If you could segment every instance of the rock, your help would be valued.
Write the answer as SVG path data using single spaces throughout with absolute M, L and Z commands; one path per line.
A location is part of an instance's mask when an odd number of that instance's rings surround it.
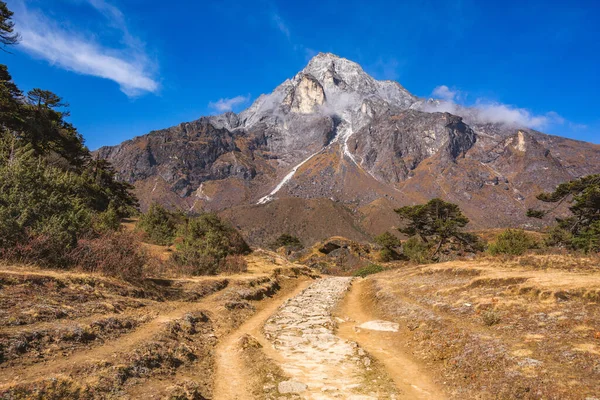
M 369 321 L 359 325 L 359 328 L 370 330 L 379 331 L 398 332 L 399 328 L 399 324 L 388 321 L 378 320 Z
M 284 394 L 295 393 L 299 393 L 303 392 L 307 389 L 307 385 L 304 384 L 300 382 L 289 380 L 291 381 L 284 381 L 279 383 L 278 385 L 278 389 L 279 393 Z
M 326 242 L 320 249 L 319 247 L 319 252 L 323 253 L 324 254 L 328 254 L 336 250 L 341 248 L 341 245 L 337 243 L 333 242 Z

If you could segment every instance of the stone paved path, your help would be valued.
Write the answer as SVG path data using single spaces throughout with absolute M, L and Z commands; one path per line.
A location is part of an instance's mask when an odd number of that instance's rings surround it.
M 381 388 L 370 387 L 366 375 L 370 370 L 371 360 L 356 343 L 347 341 L 335 335 L 334 331 L 336 323 L 331 313 L 336 304 L 343 298 L 353 278 L 335 277 L 318 280 L 298 295 L 286 301 L 273 316 L 268 319 L 264 327 L 265 336 L 271 342 L 283 361 L 281 366 L 285 373 L 291 377 L 290 381 L 280 384 L 280 392 L 295 393 L 306 399 L 365 399 L 394 398 L 394 394 L 381 392 Z

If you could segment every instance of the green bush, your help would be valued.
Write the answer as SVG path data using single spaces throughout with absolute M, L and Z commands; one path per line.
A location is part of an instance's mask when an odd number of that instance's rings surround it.
M 482 238 L 475 234 L 468 232 L 463 232 L 457 237 L 466 251 L 476 253 L 485 251 L 487 246 L 486 242 Z
M 384 262 L 388 262 L 393 261 L 398 259 L 399 257 L 398 253 L 395 250 L 387 248 L 382 248 L 379 253 L 379 257 L 380 261 Z
M 77 174 L 46 165 L 43 161 L 28 157 L 14 159 L 12 163 L 0 163 L 0 257 L 12 261 L 32 263 L 45 267 L 68 268 L 67 253 L 76 246 L 79 237 L 92 231 L 92 217 L 96 212 L 88 203 L 89 198 L 86 191 L 86 178 Z
M 489 245 L 488 250 L 490 254 L 495 255 L 501 254 L 514 255 L 521 255 L 531 249 L 539 248 L 539 242 L 534 237 L 523 230 L 517 229 L 507 229 L 499 235 L 495 242 Z
M 294 250 L 300 250 L 304 247 L 300 239 L 296 237 L 289 234 L 282 234 L 269 246 L 275 250 L 281 247 L 288 247 Z
M 387 231 L 382 234 L 375 237 L 374 239 L 375 243 L 376 243 L 385 248 L 395 248 L 400 246 L 401 244 L 400 240 L 395 236 L 389 232 L 388 233 Z
M 92 220 L 92 223 L 94 231 L 101 233 L 113 232 L 121 230 L 121 218 L 119 214 L 116 209 L 111 205 L 107 210 L 94 216 Z
M 379 244 L 382 248 L 380 252 L 380 261 L 387 262 L 399 259 L 401 257 L 395 249 L 401 246 L 401 242 L 397 237 L 386 231 L 382 234 L 375 237 L 374 239 L 375 243 Z
M 430 257 L 431 250 L 430 246 L 422 240 L 415 236 L 413 236 L 403 243 L 402 250 L 404 255 L 410 259 L 413 263 L 421 264 L 431 262 L 431 255 Z
M 359 277 L 363 277 L 363 278 L 369 275 L 381 272 L 385 270 L 385 269 L 382 265 L 372 263 L 365 267 L 359 269 L 359 270 L 355 271 L 353 275 Z
M 168 245 L 172 244 L 176 234 L 177 228 L 177 217 L 175 213 L 169 211 L 159 204 L 151 204 L 151 206 L 147 212 L 141 215 L 136 227 L 138 229 L 144 232 L 146 240 L 151 243 L 159 245 Z
M 181 240 L 177 245 L 177 249 L 173 256 L 173 261 L 180 266 L 184 266 L 194 274 L 199 275 L 208 275 L 217 273 L 222 262 L 227 256 L 232 255 L 249 254 L 250 248 L 240 234 L 233 228 L 219 219 L 216 215 L 207 213 L 191 219 L 183 227 L 181 233 Z
M 547 235 L 544 240 L 544 245 L 551 247 L 565 247 L 570 248 L 572 243 L 573 238 L 573 234 L 568 230 L 558 225 L 555 225 L 549 230 Z
M 597 220 L 579 231 L 578 235 L 574 236 L 571 240 L 572 247 L 583 252 L 588 253 L 600 252 L 600 220 Z

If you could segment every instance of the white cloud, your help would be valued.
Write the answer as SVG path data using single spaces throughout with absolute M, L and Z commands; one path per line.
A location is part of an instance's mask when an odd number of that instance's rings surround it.
M 501 123 L 518 126 L 523 126 L 538 129 L 546 128 L 551 125 L 562 125 L 566 121 L 560 115 L 553 111 L 543 114 L 534 114 L 527 109 L 519 108 L 509 105 L 498 103 L 489 103 L 479 100 L 473 107 L 478 111 L 476 117 L 480 122 Z
M 221 113 L 231 111 L 236 107 L 248 103 L 250 100 L 250 95 L 244 96 L 239 95 L 233 98 L 222 98 L 215 102 L 210 102 L 209 107 Z
M 466 96 L 465 93 L 458 90 L 450 89 L 447 85 L 442 85 L 437 87 L 433 90 L 432 95 L 440 100 L 425 103 L 421 108 L 425 111 L 432 112 L 447 112 L 461 116 L 469 122 L 503 124 L 518 127 L 527 127 L 535 129 L 543 129 L 552 126 L 563 125 L 568 122 L 556 112 L 552 111 L 542 114 L 536 114 L 526 109 L 481 98 L 477 99 L 474 104 L 467 105 L 456 103 Z
M 572 122 L 568 122 L 568 127 L 574 131 L 579 131 L 583 130 L 588 129 L 588 125 L 584 124 L 576 123 Z
M 111 80 L 119 84 L 121 90 L 128 96 L 136 96 L 146 92 L 158 92 L 159 85 L 152 75 L 153 65 L 143 51 L 143 44 L 129 33 L 123 15 L 119 9 L 102 0 L 86 0 L 107 18 L 112 26 L 120 31 L 125 48 L 117 49 L 105 46 L 99 43 L 89 34 L 78 31 L 67 30 L 38 12 L 30 10 L 22 3 L 15 13 L 17 28 L 22 37 L 21 46 L 24 50 L 34 56 L 45 60 L 64 69 L 82 74 L 99 77 Z
M 449 87 L 445 85 L 440 85 L 442 86 L 438 86 L 433 90 L 432 95 L 437 98 L 440 98 L 446 100 L 452 100 L 456 97 L 457 93 L 457 91 L 452 91 L 454 90 L 449 89 Z
M 291 35 L 290 31 L 287 25 L 278 13 L 273 13 L 272 15 L 272 19 L 278 29 L 289 39 L 290 39 Z

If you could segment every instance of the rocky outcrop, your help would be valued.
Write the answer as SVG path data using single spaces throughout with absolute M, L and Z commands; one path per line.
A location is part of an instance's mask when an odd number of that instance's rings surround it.
M 413 110 L 406 110 L 394 115 L 387 114 L 377 117 L 369 124 L 354 134 L 349 141 L 349 146 L 352 152 L 362 161 L 361 165 L 382 181 L 388 183 L 396 183 L 406 180 L 414 169 L 423 161 L 439 153 L 443 162 L 454 162 L 457 157 L 463 157 L 476 141 L 476 135 L 459 117 L 446 113 L 425 113 Z
M 283 103 L 285 105 L 289 103 L 292 112 L 304 114 L 310 114 L 315 112 L 325 101 L 325 94 L 323 88 L 317 79 L 309 75 L 303 75 L 300 79 L 300 81 L 296 87 L 291 90 L 288 96 Z

